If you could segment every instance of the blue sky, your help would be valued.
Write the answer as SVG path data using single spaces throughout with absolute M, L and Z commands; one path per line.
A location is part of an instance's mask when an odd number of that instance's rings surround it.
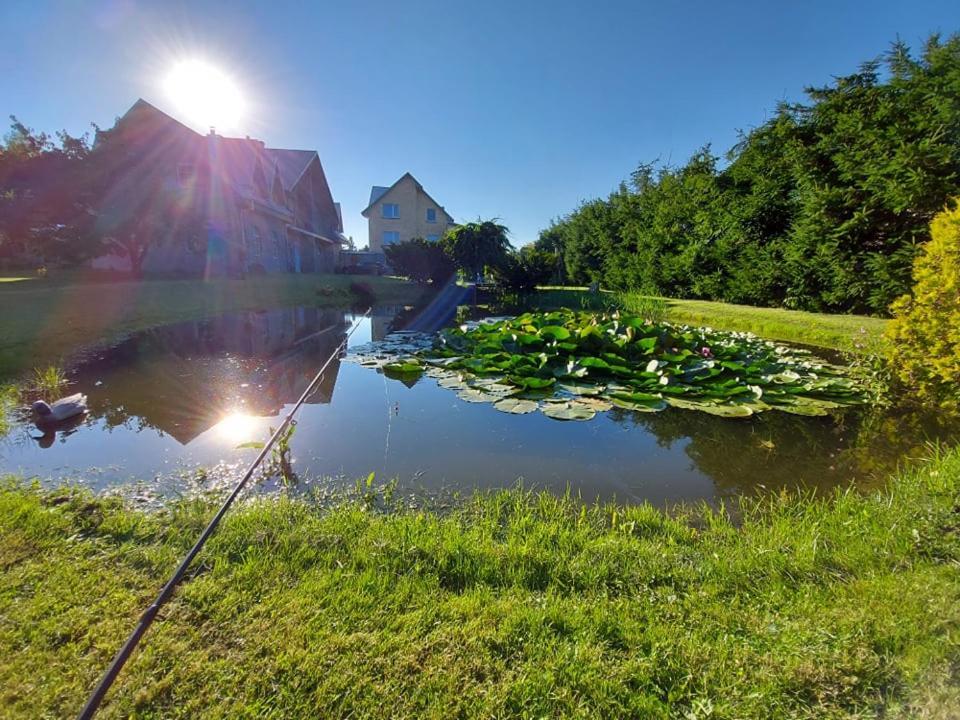
M 955 0 L 895 2 L 696 2 L 373 2 L 137 2 L 133 0 L 50 2 L 0 2 L 0 111 L 38 129 L 84 132 L 91 121 L 107 127 L 140 96 L 171 111 L 161 80 L 178 59 L 200 57 L 223 68 L 239 82 L 250 108 L 238 133 L 262 138 L 269 146 L 318 149 L 335 198 L 343 204 L 346 232 L 365 245 L 367 225 L 360 215 L 373 184 L 390 184 L 408 170 L 460 221 L 497 216 L 511 228 L 514 244 L 529 242 L 550 220 L 586 199 L 607 194 L 641 162 L 659 159 L 681 162 L 706 141 L 722 153 L 735 141 L 737 131 L 761 123 L 778 101 L 802 99 L 803 88 L 855 70 L 860 62 L 884 52 L 897 35 L 916 48 L 931 31 L 960 31 L 960 8 Z

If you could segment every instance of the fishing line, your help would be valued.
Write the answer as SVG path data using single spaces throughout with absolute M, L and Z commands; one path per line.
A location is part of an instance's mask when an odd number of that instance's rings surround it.
M 386 374 L 381 371 L 383 378 L 387 416 L 387 424 L 385 438 L 385 442 L 383 466 L 383 471 L 386 475 L 387 462 L 392 424 L 393 410 L 390 403 L 387 380 Z
M 104 697 L 142 637 L 153 622 L 162 606 L 171 598 L 176 587 L 180 583 L 193 560 L 216 529 L 220 522 L 279 438 L 294 419 L 295 414 L 322 380 L 326 370 L 341 350 L 345 348 L 350 338 L 361 323 L 356 322 L 324 363 L 277 429 L 266 443 L 203 532 L 164 586 L 152 604 L 144 611 L 137 625 L 113 659 L 79 715 L 77 720 L 89 720 L 94 717 Z M 368 317 L 372 309 L 368 308 L 360 320 Z

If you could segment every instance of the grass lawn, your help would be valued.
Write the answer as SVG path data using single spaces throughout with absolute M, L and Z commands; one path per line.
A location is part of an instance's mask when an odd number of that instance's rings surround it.
M 348 306 L 354 300 L 349 289 L 351 282 L 365 283 L 371 287 L 378 303 L 411 303 L 423 294 L 422 286 L 391 278 L 326 275 L 284 275 L 234 280 L 155 280 L 116 282 L 82 282 L 73 277 L 33 279 L 29 282 L 0 283 L 0 380 L 34 367 L 58 363 L 62 357 L 84 345 L 113 339 L 124 333 L 159 324 L 196 319 L 234 310 L 263 309 L 302 304 L 317 306 Z
M 887 490 L 868 495 L 847 492 L 819 500 L 783 497 L 745 506 L 740 526 L 709 512 L 670 517 L 648 506 L 585 506 L 549 495 L 511 491 L 474 497 L 450 512 L 374 511 L 358 501 L 327 509 L 284 498 L 249 503 L 230 516 L 122 674 L 103 709 L 104 718 L 510 717 L 761 718 L 956 718 L 960 706 L 960 451 L 949 452 L 893 480 Z M 44 493 L 12 483 L 0 488 L 0 705 L 8 718 L 72 716 L 139 615 L 209 517 L 213 507 L 194 500 L 153 515 L 125 509 L 116 501 Z
M 665 319 L 674 322 L 726 330 L 748 331 L 771 339 L 805 344 L 846 351 L 860 351 L 876 346 L 888 320 L 865 316 L 822 314 L 773 308 L 757 307 L 698 300 L 682 300 L 666 298 L 648 298 L 665 303 Z M 569 307 L 574 309 L 604 305 L 612 302 L 618 297 L 613 293 L 605 292 L 591 296 L 585 288 L 548 287 L 539 289 L 530 302 L 541 307 Z M 627 294 L 621 299 L 628 304 L 646 300 L 642 296 Z

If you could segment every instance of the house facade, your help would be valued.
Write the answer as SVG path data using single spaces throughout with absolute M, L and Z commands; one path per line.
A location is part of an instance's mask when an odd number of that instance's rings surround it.
M 99 133 L 92 155 L 98 155 L 107 183 L 98 212 L 99 232 L 106 237 L 128 238 L 138 232 L 150 235 L 139 262 L 144 273 L 157 275 L 242 276 L 247 274 L 333 272 L 344 240 L 340 211 L 331 194 L 318 154 L 314 151 L 267 148 L 261 140 L 198 133 L 144 101 L 139 99 L 111 130 Z M 93 266 L 123 270 L 135 252 L 122 250 L 95 260 Z M 151 222 L 137 226 L 137 218 L 152 218 Z
M 436 242 L 450 229 L 456 225 L 451 215 L 424 190 L 423 186 L 408 172 L 390 186 L 372 186 L 368 207 L 361 212 L 368 222 L 370 252 L 382 253 L 384 246 L 408 241 L 417 237 Z

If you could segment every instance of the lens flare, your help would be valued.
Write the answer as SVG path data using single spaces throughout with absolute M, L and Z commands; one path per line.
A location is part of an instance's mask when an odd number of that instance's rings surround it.
M 164 84 L 165 91 L 181 116 L 190 123 L 202 129 L 213 127 L 220 131 L 236 130 L 244 115 L 245 107 L 243 96 L 233 79 L 216 67 L 202 60 L 192 59 L 179 62 L 167 74 Z

